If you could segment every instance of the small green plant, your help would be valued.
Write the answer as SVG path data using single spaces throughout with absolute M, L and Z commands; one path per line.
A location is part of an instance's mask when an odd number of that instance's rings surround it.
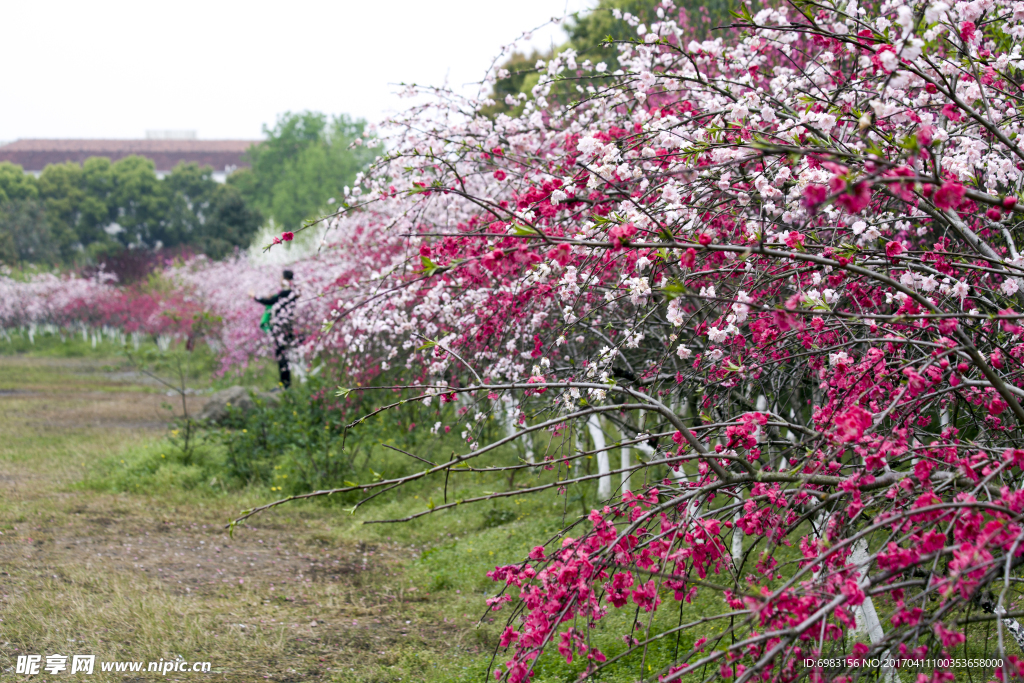
M 484 511 L 482 526 L 484 528 L 491 528 L 501 526 L 513 521 L 516 519 L 516 513 L 511 510 L 505 509 L 492 509 Z
M 99 463 L 95 472 L 83 482 L 86 488 L 124 492 L 158 493 L 177 489 L 190 491 L 206 489 L 220 491 L 232 483 L 224 477 L 223 451 L 214 444 L 207 442 L 194 445 L 189 452 L 187 460 L 179 442 L 165 439 L 157 442 L 137 444 L 121 454 L 109 457 Z
M 174 396 L 180 404 L 180 415 L 176 416 L 171 427 L 169 439 L 186 465 L 191 463 L 199 436 L 199 426 L 193 416 L 190 396 L 194 394 L 194 388 L 188 386 L 190 379 L 196 375 L 193 338 L 191 336 L 185 344 L 159 343 L 136 350 L 129 344 L 124 345 L 123 352 L 128 361 L 139 372 L 166 388 L 169 396 Z M 161 407 L 173 413 L 175 407 L 166 401 Z
M 327 486 L 339 485 L 353 468 L 361 449 L 345 447 L 344 414 L 329 403 L 320 381 L 312 379 L 308 384 L 294 387 L 280 395 L 280 401 L 276 406 L 254 396 L 255 409 L 244 413 L 233 406 L 219 436 L 225 450 L 225 475 L 241 482 L 269 486 L 271 490 L 286 493 L 299 493 Z

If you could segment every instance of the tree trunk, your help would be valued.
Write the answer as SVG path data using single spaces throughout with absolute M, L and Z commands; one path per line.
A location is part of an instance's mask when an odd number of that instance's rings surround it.
M 588 429 L 595 448 L 599 475 L 598 486 L 598 498 L 602 501 L 608 500 L 611 496 L 611 481 L 609 460 L 604 433 L 597 415 L 591 415 L 587 423 Z
M 631 467 L 631 455 L 629 447 L 623 447 L 621 450 L 621 468 L 624 470 L 621 475 L 621 482 L 622 492 L 631 491 L 631 482 L 630 484 L 631 471 L 627 469 Z
M 864 602 L 853 609 L 856 622 L 855 636 L 866 634 L 873 644 L 880 642 L 884 637 L 884 630 L 874 607 L 872 598 L 865 597 Z M 854 543 L 850 559 L 856 568 L 856 576 L 859 587 L 864 588 L 867 584 L 870 559 L 868 552 L 868 545 L 866 539 L 860 539 Z M 896 670 L 888 666 L 881 666 L 881 679 L 889 683 L 897 683 L 901 680 Z M 886 661 L 889 657 L 888 650 L 881 655 L 881 660 Z
M 743 536 L 744 534 L 737 524 L 743 513 L 742 508 L 738 508 L 733 515 L 733 522 L 734 524 L 732 538 L 732 552 L 733 564 L 737 572 L 739 571 L 743 557 Z
M 515 422 L 515 408 L 513 402 L 509 401 L 505 403 L 503 412 L 507 436 L 512 436 L 516 434 L 517 430 Z M 531 434 L 523 434 L 514 442 L 517 446 L 521 444 L 523 449 L 523 456 L 527 463 L 534 464 L 535 460 L 532 444 Z

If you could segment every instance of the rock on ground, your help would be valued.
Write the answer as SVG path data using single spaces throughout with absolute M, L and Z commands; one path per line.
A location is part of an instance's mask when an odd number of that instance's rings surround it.
M 263 401 L 269 406 L 275 406 L 279 403 L 279 399 L 276 395 L 241 386 L 235 385 L 212 395 L 197 416 L 197 420 L 219 423 L 226 419 L 229 413 L 229 406 L 245 412 L 255 409 L 254 397 Z

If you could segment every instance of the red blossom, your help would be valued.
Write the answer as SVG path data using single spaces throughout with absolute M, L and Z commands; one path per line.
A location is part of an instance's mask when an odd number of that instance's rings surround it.
M 803 206 L 809 210 L 813 211 L 821 204 L 825 201 L 828 195 L 828 190 L 824 185 L 810 184 L 804 189 L 803 198 Z
M 846 443 L 859 441 L 862 437 L 866 429 L 871 426 L 872 420 L 872 414 L 855 405 L 848 408 L 835 419 L 837 440 Z
M 612 227 L 609 231 L 609 236 L 614 248 L 621 248 L 623 244 L 628 242 L 630 238 L 636 234 L 637 230 L 633 224 L 629 223 L 619 224 Z
M 854 214 L 859 213 L 870 204 L 871 196 L 871 187 L 866 181 L 862 181 L 855 184 L 850 192 L 840 194 L 835 201 L 847 211 Z
M 943 184 L 934 194 L 933 201 L 936 207 L 943 210 L 956 208 L 962 202 L 966 188 L 961 184 L 955 181 Z
M 886 254 L 889 259 L 894 259 L 896 258 L 905 251 L 905 249 L 902 243 L 897 241 L 891 241 L 886 244 Z

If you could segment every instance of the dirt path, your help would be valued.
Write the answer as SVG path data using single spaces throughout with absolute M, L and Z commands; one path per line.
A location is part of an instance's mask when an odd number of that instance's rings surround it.
M 296 681 L 319 680 L 372 681 L 427 680 L 422 673 L 456 651 L 480 652 L 466 618 L 459 623 L 440 614 L 425 589 L 410 585 L 402 570 L 417 550 L 342 539 L 334 523 L 336 513 L 310 506 L 263 517 L 229 537 L 222 527 L 228 516 L 255 503 L 241 494 L 214 496 L 115 494 L 86 490 L 76 485 L 97 461 L 140 441 L 160 438 L 167 420 L 166 397 L 113 367 L 98 362 L 0 357 L 0 409 L 4 425 L 0 460 L 0 680 L 21 680 L 13 672 L 19 654 L 51 655 L 95 654 L 98 661 L 151 661 L 164 660 L 210 661 L 215 681 Z M 85 681 L 196 680 L 196 674 L 97 673 Z M 35 681 L 76 679 L 65 672 L 24 678 Z

